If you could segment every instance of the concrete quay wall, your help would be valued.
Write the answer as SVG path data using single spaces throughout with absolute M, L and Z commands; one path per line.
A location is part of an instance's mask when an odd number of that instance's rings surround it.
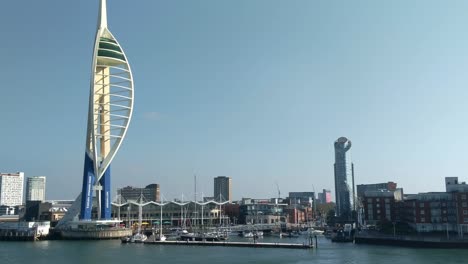
M 438 240 L 420 239 L 403 239 L 386 237 L 368 236 L 355 236 L 355 244 L 370 244 L 377 245 L 398 246 L 405 247 L 428 248 L 468 248 L 468 240 L 442 240 L 436 241 Z
M 132 229 L 117 229 L 115 230 L 94 230 L 90 231 L 80 230 L 62 230 L 61 235 L 62 239 L 79 240 L 94 240 L 115 239 L 119 239 L 123 237 L 130 236 L 132 235 Z
M 34 241 L 37 239 L 35 234 L 36 233 L 30 230 L 0 230 L 0 241 Z

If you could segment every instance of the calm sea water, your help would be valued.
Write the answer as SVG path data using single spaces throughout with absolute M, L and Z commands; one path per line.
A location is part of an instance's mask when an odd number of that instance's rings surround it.
M 129 263 L 134 264 L 149 263 L 285 263 L 352 264 L 356 263 L 371 264 L 393 264 L 464 263 L 468 263 L 468 250 L 455 249 L 451 250 L 441 249 L 418 249 L 395 247 L 346 244 L 335 244 L 324 238 L 319 238 L 319 248 L 310 250 L 294 249 L 231 248 L 227 247 L 208 247 L 130 244 L 122 244 L 118 241 L 52 241 L 30 242 L 0 242 L 0 264 L 29 263 L 33 264 L 68 263 Z M 282 239 L 281 242 L 295 242 L 302 243 L 305 239 Z M 272 238 L 265 238 L 264 242 L 273 242 Z

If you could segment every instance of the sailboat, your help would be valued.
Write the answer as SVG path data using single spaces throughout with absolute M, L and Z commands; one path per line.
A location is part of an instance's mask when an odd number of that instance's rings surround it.
M 142 243 L 147 240 L 147 236 L 141 232 L 142 220 L 142 207 L 143 199 L 143 195 L 141 192 L 141 194 L 138 205 L 139 209 L 138 220 L 138 226 L 137 233 L 134 235 L 130 237 L 126 237 L 122 238 L 122 242 L 125 243 Z
M 163 222 L 162 217 L 162 208 L 164 204 L 163 205 L 163 201 L 161 201 L 160 208 L 160 222 L 159 224 L 160 228 L 157 236 L 155 236 L 155 241 L 166 241 L 166 236 L 164 236 L 162 229 Z

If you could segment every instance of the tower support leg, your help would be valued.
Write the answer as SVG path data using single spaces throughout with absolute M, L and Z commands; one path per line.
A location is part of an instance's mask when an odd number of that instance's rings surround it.
M 86 152 L 84 163 L 83 181 L 82 192 L 81 203 L 80 220 L 91 220 L 92 209 L 93 201 L 93 189 L 95 178 L 93 163 L 92 159 L 91 159 Z
M 111 171 L 110 164 L 101 178 L 99 182 L 102 187 L 101 194 L 101 219 L 106 220 L 110 220 L 111 218 L 111 195 L 110 191 L 111 183 L 110 185 L 111 177 Z

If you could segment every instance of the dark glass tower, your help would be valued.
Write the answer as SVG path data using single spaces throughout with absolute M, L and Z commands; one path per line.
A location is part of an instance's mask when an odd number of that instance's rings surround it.
M 355 190 L 354 185 L 354 168 L 351 159 L 349 151 L 351 147 L 351 141 L 345 137 L 341 137 L 334 142 L 335 155 L 335 161 L 334 168 L 335 184 L 336 206 L 336 210 L 337 216 L 341 217 L 344 220 L 351 220 L 352 216 L 352 211 L 355 210 L 354 205 Z

